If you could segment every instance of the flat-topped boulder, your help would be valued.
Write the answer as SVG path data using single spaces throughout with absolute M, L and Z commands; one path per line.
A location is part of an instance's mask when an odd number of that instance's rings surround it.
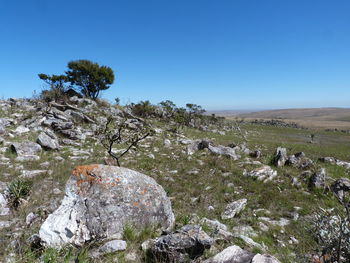
M 59 248 L 66 244 L 83 245 L 86 241 L 117 238 L 121 238 L 125 225 L 128 225 L 140 230 L 148 226 L 159 226 L 164 229 L 170 229 L 174 223 L 174 216 L 172 212 L 171 203 L 164 190 L 154 179 L 141 173 L 126 168 L 102 165 L 88 165 L 84 166 L 77 166 L 73 171 L 66 185 L 65 196 L 59 208 L 51 214 L 48 217 L 41 227 L 39 233 L 42 242 L 46 246 Z

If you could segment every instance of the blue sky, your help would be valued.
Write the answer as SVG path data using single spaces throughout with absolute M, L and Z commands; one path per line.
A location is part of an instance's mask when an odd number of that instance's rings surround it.
M 68 60 L 87 59 L 112 67 L 117 78 L 111 88 L 103 93 L 103 97 L 111 101 L 118 96 L 123 103 L 149 100 L 154 103 L 169 99 L 180 105 L 190 102 L 202 105 L 208 109 L 262 109 L 304 107 L 350 107 L 350 1 L 346 0 L 154 0 L 101 0 L 97 1 L 81 0 L 2 0 L 0 4 L 0 97 L 31 97 L 35 89 L 38 93 L 44 84 L 37 78 L 37 73 L 58 74 L 65 72 Z

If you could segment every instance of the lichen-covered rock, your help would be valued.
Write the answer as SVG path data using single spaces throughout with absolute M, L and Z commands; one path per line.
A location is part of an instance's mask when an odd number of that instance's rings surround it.
M 79 166 L 74 169 L 71 176 L 66 185 L 65 196 L 60 207 L 49 216 L 40 228 L 39 235 L 45 245 L 51 247 L 61 247 L 66 243 L 74 244 L 79 246 L 90 240 L 108 238 L 121 238 L 125 224 L 131 225 L 136 229 L 141 229 L 148 225 L 160 226 L 165 229 L 171 228 L 174 223 L 174 216 L 172 212 L 170 201 L 162 187 L 155 182 L 152 178 L 138 172 L 128 169 L 114 166 L 96 165 L 88 165 L 86 166 Z
M 180 229 L 174 232 L 167 235 L 162 236 L 154 240 L 151 245 L 150 248 L 151 253 L 161 262 L 169 262 L 174 263 L 183 262 L 187 262 L 191 259 L 197 258 L 203 254 L 205 249 L 209 249 L 213 243 L 213 240 L 202 230 L 200 226 L 196 225 L 185 225 Z

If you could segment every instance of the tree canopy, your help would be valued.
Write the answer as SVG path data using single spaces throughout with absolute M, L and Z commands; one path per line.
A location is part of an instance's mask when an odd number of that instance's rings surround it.
M 114 81 L 114 74 L 113 70 L 109 67 L 105 66 L 100 66 L 99 64 L 92 62 L 88 60 L 77 60 L 75 61 L 71 61 L 67 64 L 69 69 L 66 73 L 68 81 L 73 85 L 77 87 L 84 96 L 89 97 L 95 99 L 99 96 L 100 91 L 108 89 Z

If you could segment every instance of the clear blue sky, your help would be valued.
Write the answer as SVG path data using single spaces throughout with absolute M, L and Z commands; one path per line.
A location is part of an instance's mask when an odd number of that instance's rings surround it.
M 29 97 L 42 89 L 42 82 L 37 78 L 37 73 L 58 74 L 65 72 L 68 60 L 87 59 L 112 67 L 116 76 L 115 82 L 109 90 L 103 93 L 103 97 L 111 101 L 120 96 L 122 103 L 149 99 L 154 103 L 169 99 L 180 105 L 189 102 L 199 104 L 208 109 L 261 109 L 303 107 L 324 107 L 329 106 L 350 107 L 350 0 L 150 0 L 68 0 L 2 0 L 0 6 L 0 97 Z

